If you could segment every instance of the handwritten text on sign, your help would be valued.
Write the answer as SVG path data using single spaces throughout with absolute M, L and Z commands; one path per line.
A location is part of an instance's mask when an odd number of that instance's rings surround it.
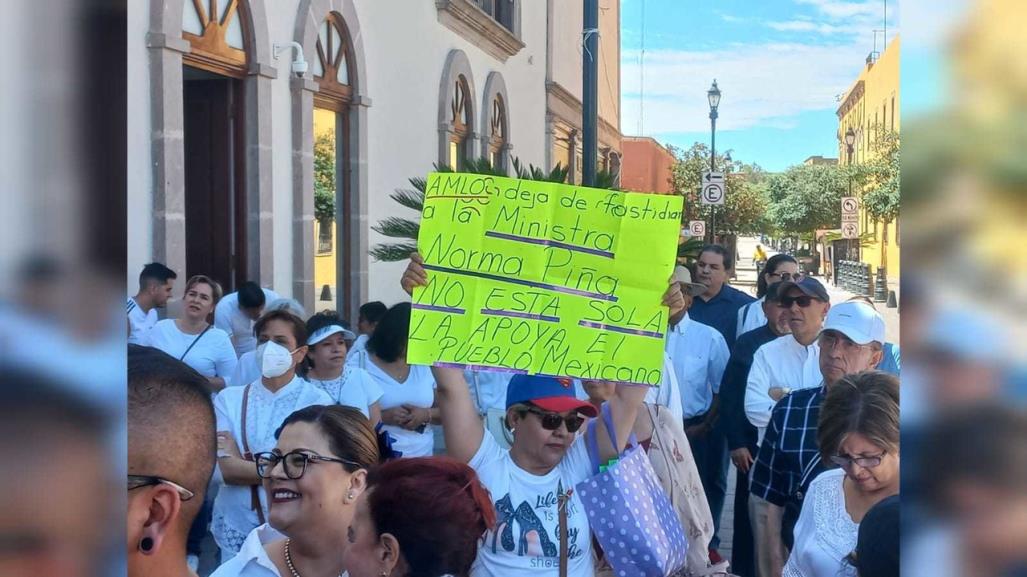
M 428 178 L 418 244 L 429 274 L 429 285 L 414 290 L 408 361 L 417 364 L 432 364 L 659 385 L 669 310 L 660 303 L 675 261 L 682 206 L 682 197 L 630 193 L 500 177 L 453 173 L 432 173 Z

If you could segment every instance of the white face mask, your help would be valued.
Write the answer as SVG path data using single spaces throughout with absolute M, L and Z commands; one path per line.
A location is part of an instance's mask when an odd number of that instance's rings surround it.
M 256 359 L 262 375 L 267 378 L 274 378 L 282 376 L 292 368 L 293 364 L 292 353 L 282 346 L 272 341 L 267 341 L 256 348 Z

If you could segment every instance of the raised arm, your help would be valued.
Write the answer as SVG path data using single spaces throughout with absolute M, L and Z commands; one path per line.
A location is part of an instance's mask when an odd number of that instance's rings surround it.
M 443 430 L 448 455 L 462 462 L 469 462 L 479 450 L 485 431 L 471 398 L 469 388 L 461 369 L 451 368 L 433 367 L 432 371 L 437 384 L 436 401 Z
M 469 387 L 460 369 L 453 368 L 431 367 L 436 383 L 436 406 L 443 430 L 448 455 L 465 463 L 470 461 L 480 448 L 484 433 L 484 428 L 470 395 Z M 428 280 L 421 255 L 414 251 L 400 282 L 404 291 L 411 295 L 415 286 L 425 286 Z

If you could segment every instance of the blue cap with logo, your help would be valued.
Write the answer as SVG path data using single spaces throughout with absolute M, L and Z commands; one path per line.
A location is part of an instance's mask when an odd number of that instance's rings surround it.
M 507 408 L 520 403 L 530 403 L 544 410 L 560 413 L 571 411 L 576 411 L 594 419 L 598 414 L 596 408 L 591 404 L 576 397 L 572 379 L 535 375 L 517 374 L 509 381 L 506 404 Z

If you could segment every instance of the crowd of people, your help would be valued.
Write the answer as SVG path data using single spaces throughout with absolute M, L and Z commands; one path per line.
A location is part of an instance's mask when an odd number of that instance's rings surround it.
M 137 294 L 128 300 L 128 575 L 192 575 L 211 535 L 219 551 L 213 576 L 421 576 L 620 575 L 617 551 L 603 551 L 603 531 L 627 528 L 601 523 L 576 487 L 642 450 L 659 486 L 632 490 L 665 493 L 688 540 L 687 558 L 674 575 L 739 575 L 743 577 L 897 575 L 899 466 L 899 350 L 885 339 L 885 322 L 869 300 L 834 302 L 819 280 L 801 274 L 794 258 L 779 253 L 763 259 L 754 297 L 728 283 L 735 266 L 733 253 L 716 244 L 705 246 L 693 266 L 678 266 L 661 301 L 670 311 L 660 387 L 411 364 L 406 361 L 411 305 L 371 302 L 361 306 L 354 327 L 332 310 L 308 316 L 299 303 L 249 281 L 227 296 L 215 280 L 199 274 L 186 280 L 177 317 L 160 320 L 156 311 L 170 301 L 177 273 L 156 262 L 143 267 Z M 731 462 L 737 471 L 730 559 L 722 559 L 720 533 Z M 429 281 L 422 259 L 414 253 L 400 282 L 408 294 Z

